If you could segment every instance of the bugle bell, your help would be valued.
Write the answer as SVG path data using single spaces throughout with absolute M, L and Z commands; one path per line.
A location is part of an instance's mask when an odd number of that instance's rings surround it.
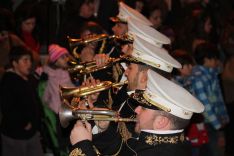
M 107 121 L 124 122 L 136 122 L 136 119 L 134 118 L 121 118 L 116 111 L 110 110 L 92 110 L 78 109 L 74 107 L 71 107 L 65 103 L 63 103 L 60 108 L 59 115 L 60 122 L 62 127 L 66 128 L 69 125 L 70 121 L 77 119 L 85 121 L 88 120 L 103 121 Z

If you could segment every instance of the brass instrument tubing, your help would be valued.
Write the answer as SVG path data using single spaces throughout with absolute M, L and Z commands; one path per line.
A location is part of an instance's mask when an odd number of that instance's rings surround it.
M 106 118 L 100 117 L 96 117 L 94 118 L 80 119 L 83 120 L 87 120 L 102 121 L 107 121 L 122 122 L 137 122 L 137 119 L 132 118 L 134 119 L 130 118 L 124 118 L 112 117 Z

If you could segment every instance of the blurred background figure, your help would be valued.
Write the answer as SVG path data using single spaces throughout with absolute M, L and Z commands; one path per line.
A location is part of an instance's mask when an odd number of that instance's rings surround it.
M 95 0 L 94 2 L 95 6 L 95 10 L 94 15 L 97 19 L 98 23 L 109 33 L 111 33 L 111 29 L 113 25 L 109 18 L 112 17 L 116 16 L 118 13 L 118 0 L 107 0 L 109 1 L 103 0 Z
M 208 136 L 206 127 L 204 121 L 204 116 L 201 114 L 194 114 L 191 120 L 189 125 L 186 129 L 185 134 L 192 146 L 192 156 L 198 156 L 202 155 L 203 149 L 207 145 L 208 141 Z M 191 94 L 195 94 L 194 93 L 192 86 L 192 79 L 193 79 L 192 75 L 192 71 L 194 64 L 195 66 L 195 60 L 187 51 L 180 49 L 173 51 L 172 55 L 177 61 L 181 63 L 182 67 L 181 69 L 173 69 L 172 76 L 173 74 L 173 80 L 181 86 L 188 90 Z
M 15 27 L 14 22 L 15 24 L 14 16 L 12 13 L 5 9 L 0 9 L 0 33 L 1 31 L 0 40 L 0 47 L 1 51 L 0 56 L 0 78 L 5 70 L 5 69 L 9 68 L 9 59 L 8 55 L 13 46 L 23 46 L 27 48 L 27 49 L 31 51 L 34 60 L 33 64 L 38 64 L 40 61 L 39 55 L 35 52 L 30 49 L 18 36 L 13 33 L 14 25 Z
M 67 43 L 67 36 L 69 36 L 73 38 L 80 38 L 80 28 L 87 22 L 92 21 L 96 21 L 96 19 L 94 16 L 95 9 L 94 4 L 94 0 L 78 0 L 80 1 L 74 0 L 67 0 L 65 4 L 65 11 L 62 20 L 59 38 L 60 39 L 59 44 L 67 48 L 69 48 L 68 44 Z
M 209 141 L 207 146 L 203 154 L 206 155 L 219 156 L 224 154 L 223 148 L 225 145 L 225 139 L 223 130 L 230 121 L 224 101 L 222 92 L 220 84 L 220 80 L 218 76 L 220 73 L 220 62 L 219 53 L 216 46 L 210 43 L 204 43 L 199 45 L 198 45 L 195 51 L 194 56 L 195 60 L 197 64 L 193 69 L 192 76 L 193 76 L 192 83 L 192 87 L 194 94 L 204 105 L 206 109 L 203 114 L 204 115 L 205 123 L 208 133 Z
M 143 14 L 144 14 L 145 8 L 146 7 L 145 0 L 124 0 L 125 5 L 126 4 L 137 11 Z
M 32 66 L 32 56 L 31 52 L 24 47 L 20 46 L 11 48 L 9 56 L 10 64 L 10 68 L 4 74 L 0 84 L 0 89 L 1 109 L 3 118 L 2 119 L 1 126 L 2 156 L 11 156 L 15 155 L 22 156 L 28 156 L 32 155 L 39 156 L 43 156 L 43 152 L 40 137 L 41 115 L 41 106 L 39 98 L 36 90 L 37 86 L 35 79 L 31 74 Z
M 22 3 L 16 10 L 14 14 L 15 14 L 16 22 L 16 34 L 24 41 L 27 46 L 37 53 L 40 53 L 40 46 L 41 46 L 39 38 L 39 29 L 37 25 L 37 20 L 34 8 L 35 8 L 33 3 L 31 4 L 26 3 Z
M 224 26 L 225 24 L 224 30 L 222 33 L 220 42 L 221 48 L 225 56 L 225 58 L 223 66 L 223 71 L 221 76 L 223 93 L 230 119 L 230 123 L 227 125 L 226 130 L 226 152 L 227 156 L 229 156 L 234 155 L 234 142 L 232 138 L 233 138 L 234 125 L 233 120 L 234 122 L 234 98 L 232 92 L 233 94 L 234 84 L 234 41 L 234 14 L 233 11 L 225 21 Z
M 146 11 L 148 11 L 147 16 L 148 19 L 153 23 L 153 27 L 158 30 L 159 30 L 161 25 L 162 25 L 163 19 L 163 17 L 161 9 L 157 6 L 152 6 L 148 8 L 150 9 Z

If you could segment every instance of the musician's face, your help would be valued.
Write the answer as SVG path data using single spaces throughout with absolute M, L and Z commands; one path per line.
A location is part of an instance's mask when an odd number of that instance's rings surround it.
M 153 126 L 156 115 L 156 111 L 152 110 L 153 109 L 148 109 L 141 106 L 137 106 L 139 107 L 136 107 L 135 112 L 137 115 L 137 122 L 135 126 L 135 132 L 140 133 L 141 130 L 145 129 L 149 130 L 153 130 L 154 129 Z
M 134 63 L 130 63 L 125 71 L 124 75 L 125 74 L 126 75 L 128 82 L 128 90 L 131 91 L 138 89 L 144 89 L 146 88 L 142 88 L 143 81 L 142 80 L 144 76 L 144 71 L 139 71 L 139 67 L 138 65 Z
M 125 34 L 126 32 L 127 34 L 128 29 L 127 24 L 123 23 L 119 23 L 121 22 L 117 23 L 112 27 L 112 31 L 114 32 L 114 35 L 120 36 Z

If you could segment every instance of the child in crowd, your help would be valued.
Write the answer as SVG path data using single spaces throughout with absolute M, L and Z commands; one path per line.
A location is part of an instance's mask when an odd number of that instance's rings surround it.
M 44 71 L 48 76 L 48 80 L 43 97 L 43 102 L 47 104 L 56 114 L 58 114 L 61 103 L 62 103 L 60 98 L 59 89 L 59 85 L 64 86 L 74 86 L 72 82 L 68 72 L 64 69 L 68 67 L 67 61 L 68 63 L 69 57 L 69 55 L 68 50 L 55 44 L 51 44 L 49 47 L 49 61 L 48 65 L 44 66 Z
M 67 70 L 65 70 L 68 66 L 69 55 L 68 50 L 56 44 L 51 44 L 48 49 L 49 53 L 49 57 L 48 64 L 43 67 L 43 73 L 45 73 L 41 75 L 41 81 L 39 85 L 39 93 L 43 103 L 43 109 L 45 114 L 45 118 L 44 123 L 46 127 L 45 131 L 48 131 L 49 136 L 45 142 L 47 148 L 51 149 L 54 155 L 67 155 L 68 136 L 66 134 L 66 129 L 61 128 L 58 116 L 59 111 L 61 104 L 62 106 L 62 101 L 60 97 L 59 86 L 67 86 L 69 87 L 74 86 L 70 78 L 70 76 Z M 47 79 L 44 82 L 43 79 Z
M 193 156 L 197 156 L 201 155 L 203 147 L 207 145 L 208 139 L 207 131 L 204 122 L 204 118 L 202 114 L 194 114 L 192 118 L 189 126 L 188 126 L 186 135 L 188 138 L 192 146 L 192 152 Z M 180 69 L 174 69 L 172 73 L 173 75 L 173 80 L 193 94 L 194 94 L 194 92 L 192 86 L 192 69 L 194 65 L 194 61 L 193 57 L 188 54 L 185 50 L 175 50 L 173 54 L 172 54 L 175 59 L 182 64 L 182 68 Z
M 223 96 L 221 91 L 220 82 L 218 75 L 220 72 L 219 67 L 220 63 L 219 56 L 219 52 L 216 46 L 210 43 L 206 42 L 199 45 L 197 47 L 194 54 L 194 57 L 197 64 L 193 69 L 192 75 L 193 75 L 192 83 L 192 87 L 195 95 L 205 106 L 205 110 L 203 114 L 205 119 L 205 123 L 208 131 L 209 142 L 208 143 L 208 148 L 203 151 L 207 152 L 203 155 L 218 156 L 222 155 L 222 150 L 221 146 L 225 145 L 221 142 L 224 142 L 224 138 L 223 133 L 220 129 L 224 128 L 229 121 L 229 116 L 228 116 L 225 104 L 223 100 Z
M 0 99 L 2 116 L 3 116 L 1 123 L 1 156 L 11 156 L 15 155 L 20 156 L 28 156 L 32 155 L 37 156 L 43 156 L 43 151 L 42 146 L 40 140 L 40 132 L 41 116 L 40 101 L 36 91 L 36 86 L 34 77 L 31 75 L 32 65 L 32 55 L 29 50 L 22 46 L 17 46 L 12 48 L 9 54 L 10 69 L 5 72 L 1 80 L 0 85 Z

